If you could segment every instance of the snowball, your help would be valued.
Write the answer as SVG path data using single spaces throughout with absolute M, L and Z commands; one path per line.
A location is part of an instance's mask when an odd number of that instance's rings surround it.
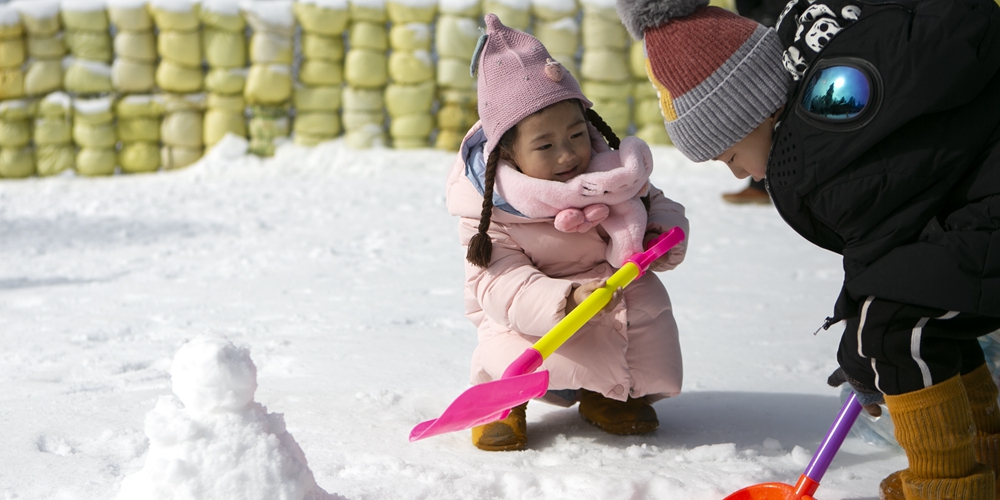
M 252 401 L 257 387 L 256 368 L 251 360 L 247 349 L 239 348 L 223 337 L 209 336 L 202 335 L 181 346 L 176 354 L 171 369 L 172 389 L 187 409 L 196 412 L 239 411 Z

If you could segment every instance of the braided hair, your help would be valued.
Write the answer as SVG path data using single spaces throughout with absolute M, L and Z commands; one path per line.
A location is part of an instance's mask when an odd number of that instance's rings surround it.
M 517 137 L 517 127 L 515 126 L 505 132 L 498 143 L 495 151 L 489 154 L 486 164 L 484 188 L 484 199 L 478 231 L 470 240 L 466 258 L 469 263 L 484 269 L 489 266 L 492 258 L 492 241 L 487 233 L 493 208 L 493 195 L 496 172 L 498 163 L 501 156 L 509 158 L 513 149 L 513 145 Z M 585 117 L 604 137 L 612 149 L 618 149 L 620 145 L 620 140 L 610 127 L 596 111 L 591 108 L 584 111 Z

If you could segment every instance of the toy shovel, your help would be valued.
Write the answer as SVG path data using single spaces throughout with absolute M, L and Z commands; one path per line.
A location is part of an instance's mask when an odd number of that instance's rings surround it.
M 817 489 L 822 478 L 857 418 L 862 408 L 853 392 L 838 415 L 805 471 L 800 477 L 795 486 L 782 483 L 762 483 L 742 489 L 728 496 L 723 500 L 814 500 L 813 494 Z
M 461 394 L 444 412 L 439 418 L 419 423 L 410 433 L 409 440 L 414 441 L 440 434 L 465 429 L 506 418 L 512 408 L 547 393 L 549 375 L 547 370 L 536 372 L 542 362 L 609 303 L 616 288 L 623 288 L 643 274 L 656 259 L 666 254 L 668 250 L 684 239 L 684 232 L 676 227 L 651 242 L 648 249 L 627 259 L 620 269 L 607 279 L 605 286 L 596 290 L 534 344 L 508 366 L 500 379 L 471 387 Z

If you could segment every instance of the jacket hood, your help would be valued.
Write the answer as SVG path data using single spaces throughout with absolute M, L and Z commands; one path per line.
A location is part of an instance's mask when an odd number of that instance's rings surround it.
M 465 175 L 482 197 L 485 192 L 485 179 L 486 163 L 484 151 L 487 141 L 484 129 L 480 127 L 463 141 L 459 155 L 463 159 L 465 166 Z M 493 189 L 493 203 L 495 207 L 507 213 L 522 217 L 526 217 L 503 199 L 497 189 Z

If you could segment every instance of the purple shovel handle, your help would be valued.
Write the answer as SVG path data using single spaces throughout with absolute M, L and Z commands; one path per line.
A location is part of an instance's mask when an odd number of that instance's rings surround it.
M 853 392 L 845 403 L 837 417 L 804 473 L 808 477 L 818 483 L 820 482 L 860 413 L 862 406 L 858 402 L 856 396 Z

